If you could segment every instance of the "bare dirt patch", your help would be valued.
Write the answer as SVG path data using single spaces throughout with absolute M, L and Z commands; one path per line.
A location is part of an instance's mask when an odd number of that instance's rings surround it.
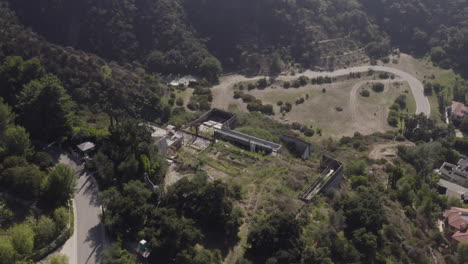
M 398 146 L 407 146 L 411 147 L 416 145 L 412 142 L 408 142 L 407 141 L 403 142 L 391 142 L 380 144 L 375 144 L 371 149 L 368 156 L 371 159 L 379 160 L 382 159 L 386 160 L 392 163 L 393 159 L 397 157 L 398 151 Z

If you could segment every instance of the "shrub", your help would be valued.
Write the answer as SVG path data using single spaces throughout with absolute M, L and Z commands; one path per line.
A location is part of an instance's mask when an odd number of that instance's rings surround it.
M 380 60 L 382 60 L 382 62 L 386 64 L 390 62 L 390 58 L 388 57 L 384 57 Z
M 170 106 L 174 106 L 175 100 L 172 98 L 171 97 L 168 101 L 168 103 Z
M 319 76 L 320 77 L 317 77 L 316 82 L 318 85 L 319 83 L 319 85 L 324 83 L 324 77 L 323 76 Z
M 391 105 L 390 108 L 391 110 L 398 111 L 400 110 L 400 105 L 396 103 L 395 103 Z
M 373 91 L 378 93 L 379 92 L 383 92 L 385 87 L 385 85 L 384 84 L 379 82 L 380 83 L 376 83 L 372 84 L 372 89 Z
M 257 81 L 257 86 L 259 89 L 263 89 L 267 87 L 268 85 L 268 80 L 267 82 L 266 78 L 263 78 Z
M 322 90 L 322 93 L 326 93 L 326 89 L 324 87 Z
M 294 88 L 298 88 L 302 85 L 301 84 L 299 80 L 295 80 L 292 85 L 293 85 Z
M 322 129 L 321 128 L 317 128 L 316 131 L 316 133 L 320 136 L 322 136 Z
M 37 152 L 34 156 L 33 158 L 33 162 L 43 170 L 47 168 L 52 167 L 54 164 L 53 158 L 47 153 L 45 152 Z
M 300 130 L 301 128 L 301 124 L 297 122 L 293 122 L 292 125 L 292 129 L 295 130 Z
M 60 207 L 56 209 L 55 209 L 53 213 L 53 218 L 57 228 L 57 231 L 60 232 L 66 228 L 68 224 L 70 215 L 69 214 L 68 210 L 64 207 Z
M 298 79 L 301 86 L 304 86 L 308 84 L 309 82 L 309 78 L 305 76 L 300 76 L 302 77 L 298 77 L 300 78 Z
M 203 101 L 199 102 L 199 109 L 203 111 L 206 111 L 211 109 L 211 104 L 207 101 Z
M 283 104 L 283 102 L 282 101 L 278 101 L 277 104 L 278 106 L 282 106 Z
M 313 129 L 309 128 L 308 128 L 304 131 L 304 135 L 308 137 L 312 137 L 314 134 L 315 133 Z
M 241 91 L 234 91 L 234 99 L 238 99 L 240 98 L 245 94 Z
M 400 107 L 400 109 L 405 109 L 407 107 L 406 103 L 406 99 L 407 99 L 406 95 L 401 95 L 395 99 L 395 103 L 399 105 Z
M 432 94 L 433 88 L 433 84 L 430 82 L 428 82 L 424 84 L 424 94 L 427 96 L 431 96 Z
M 58 234 L 61 230 L 57 230 L 55 222 L 53 220 L 46 216 L 41 216 L 41 217 L 37 222 L 34 228 L 35 234 L 34 241 L 35 239 L 35 245 L 38 247 L 43 247 L 48 243 L 52 241 Z
M 296 100 L 296 105 L 302 104 L 306 101 L 305 100 L 304 98 L 301 98 Z
M 198 110 L 198 104 L 192 101 L 191 101 L 187 104 L 187 108 L 193 111 Z
M 247 109 L 251 112 L 260 112 L 262 107 L 261 103 L 257 101 L 253 101 L 255 102 L 249 102 L 247 105 Z
M 390 78 L 390 75 L 386 72 L 383 72 L 379 73 L 379 78 L 382 79 L 386 79 Z
M 247 87 L 248 90 L 251 91 L 249 90 L 254 90 L 256 88 L 254 84 L 253 83 L 249 83 Z
M 281 105 L 280 111 L 282 112 L 286 112 L 286 113 L 291 111 L 292 109 L 292 104 L 287 102 L 288 103 L 285 103 L 282 107 Z
M 396 141 L 400 141 L 401 142 L 406 140 L 404 136 L 403 135 L 399 135 L 396 137 Z
M 341 112 L 343 111 L 343 108 L 341 107 L 335 107 L 336 111 Z
M 370 92 L 366 89 L 365 89 L 361 91 L 360 94 L 361 96 L 365 97 L 369 97 L 370 96 Z
M 254 101 L 255 99 L 255 97 L 249 94 L 243 94 L 241 97 L 243 102 L 245 103 L 249 103 Z
M 287 89 L 291 87 L 291 83 L 288 81 L 287 81 L 283 83 L 283 87 L 286 89 Z
M 399 119 L 399 115 L 397 111 L 393 110 L 392 109 L 389 113 L 387 121 L 388 121 L 388 124 L 394 127 L 396 127 L 398 125 Z
M 270 115 L 274 115 L 274 110 L 273 105 L 269 104 L 267 104 L 262 106 L 261 111 L 263 114 Z
M 184 102 L 182 98 L 181 99 L 180 97 L 176 99 L 176 105 L 179 106 L 183 106 Z

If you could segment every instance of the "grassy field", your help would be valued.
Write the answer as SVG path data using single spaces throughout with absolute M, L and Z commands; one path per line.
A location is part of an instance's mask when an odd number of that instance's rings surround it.
M 296 122 L 313 128 L 322 130 L 322 137 L 316 136 L 310 139 L 315 141 L 325 137 L 338 138 L 344 136 L 351 136 L 357 131 L 364 134 L 370 134 L 377 131 L 382 132 L 394 129 L 387 124 L 388 109 L 399 95 L 405 94 L 408 98 L 409 111 L 414 112 L 416 107 L 411 91 L 406 83 L 399 85 L 392 85 L 393 80 L 386 80 L 381 82 L 387 83 L 385 91 L 380 94 L 371 91 L 371 96 L 365 98 L 359 95 L 359 86 L 367 85 L 378 80 L 375 76 L 363 76 L 362 78 L 345 80 L 346 78 L 331 84 L 315 85 L 311 84 L 298 88 L 283 89 L 277 82 L 265 89 L 243 90 L 249 94 L 260 100 L 265 104 L 272 104 L 276 114 L 271 118 L 287 123 Z M 294 106 L 289 113 L 281 114 L 277 102 L 290 103 Z M 246 111 L 245 104 L 240 99 L 231 104 L 231 108 Z M 304 103 L 296 105 L 296 99 L 305 98 Z M 357 97 L 359 100 L 351 100 L 352 96 Z

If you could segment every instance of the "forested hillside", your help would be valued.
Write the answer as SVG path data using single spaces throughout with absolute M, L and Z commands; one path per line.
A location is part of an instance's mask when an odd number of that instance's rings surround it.
M 321 45 L 322 41 L 339 38 L 349 40 L 366 49 L 368 55 L 377 58 L 384 56 L 390 51 L 386 36 L 390 37 L 393 46 L 417 55 L 423 55 L 429 52 L 436 63 L 444 67 L 457 67 L 463 70 L 468 68 L 466 61 L 468 35 L 466 1 L 398 0 L 351 0 L 249 1 L 179 0 L 173 1 L 163 0 L 73 1 L 69 0 L 59 1 L 48 0 L 40 1 L 15 0 L 9 2 L 23 22 L 48 39 L 59 44 L 72 46 L 120 62 L 140 62 L 149 71 L 164 73 L 193 73 L 203 75 L 217 70 L 213 55 L 219 59 L 225 68 L 230 70 L 249 69 L 254 70 L 260 63 L 284 65 L 280 62 L 299 62 L 305 67 L 316 66 L 324 56 L 339 56 L 343 51 L 336 50 L 326 55 Z
M 318 41 L 345 37 L 364 45 L 375 41 L 384 42 L 379 30 L 371 23 L 356 0 L 344 0 L 260 1 L 236 1 L 166 0 L 70 1 L 38 1 L 16 0 L 10 2 L 12 7 L 18 14 L 23 22 L 52 41 L 60 44 L 73 46 L 99 55 L 105 58 L 125 62 L 139 61 L 146 64 L 148 70 L 162 73 L 187 72 L 205 75 L 207 65 L 213 53 L 228 69 L 238 69 L 238 65 L 254 67 L 263 60 L 262 55 L 276 54 L 286 61 L 293 59 L 307 67 L 315 65 L 321 56 Z M 383 55 L 389 49 L 384 49 Z
M 444 68 L 456 67 L 466 73 L 468 69 L 468 8 L 467 10 L 468 1 L 465 0 L 455 1 L 411 0 L 360 0 L 363 4 L 368 14 L 374 17 L 377 24 L 388 33 L 394 45 L 401 47 L 404 51 L 408 51 L 420 55 L 430 52 L 432 60 Z
M 162 120 L 168 117 L 168 110 L 160 100 L 166 88 L 154 77 L 145 74 L 144 70 L 128 64 L 122 66 L 115 63 L 109 63 L 97 56 L 70 48 L 66 48 L 50 43 L 42 37 L 26 29 L 18 23 L 13 13 L 6 7 L 4 3 L 0 2 L 0 60 L 4 63 L 0 80 L 3 86 L 2 95 L 12 99 L 16 97 L 19 88 L 31 80 L 41 76 L 29 76 L 20 73 L 23 69 L 23 59 L 16 59 L 4 60 L 8 56 L 19 56 L 27 60 L 37 56 L 36 64 L 40 64 L 44 67 L 43 71 L 56 75 L 72 98 L 83 108 L 95 112 L 106 112 L 113 117 L 121 117 L 125 115 L 154 121 L 158 118 Z M 7 103 L 17 103 L 11 101 Z

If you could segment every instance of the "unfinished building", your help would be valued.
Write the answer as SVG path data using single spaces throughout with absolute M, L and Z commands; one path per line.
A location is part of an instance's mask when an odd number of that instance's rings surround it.
M 235 129 L 237 124 L 237 115 L 233 113 L 227 112 L 219 109 L 213 108 L 207 112 L 202 115 L 197 119 L 190 124 L 191 127 L 199 127 L 204 126 L 211 127 L 217 129 L 225 129 L 223 128 L 231 129 Z
M 315 195 L 321 192 L 324 192 L 331 189 L 335 189 L 339 188 L 343 179 L 343 175 L 344 169 L 342 163 L 324 154 L 320 163 L 320 168 L 319 168 L 321 176 L 318 179 L 314 181 L 310 187 L 306 189 L 304 193 L 299 196 L 299 199 L 307 203 L 310 203 Z
M 281 140 L 286 143 L 285 145 L 286 147 L 290 152 L 304 160 L 306 160 L 310 158 L 311 152 L 311 144 L 300 139 L 295 137 L 287 136 L 283 136 L 282 135 Z
M 227 129 L 223 129 L 221 130 L 215 130 L 214 135 L 215 139 L 220 139 L 229 142 L 233 144 L 247 149 L 253 152 L 263 152 L 267 154 L 280 154 L 282 146 L 279 144 L 268 141 L 251 136 L 240 132 Z
M 157 148 L 159 153 L 164 156 L 172 156 L 169 150 L 175 150 L 182 146 L 184 139 L 184 135 L 176 131 L 174 127 L 170 125 L 165 128 L 158 127 L 153 125 L 149 125 L 152 131 L 152 137 L 156 139 L 155 144 Z

